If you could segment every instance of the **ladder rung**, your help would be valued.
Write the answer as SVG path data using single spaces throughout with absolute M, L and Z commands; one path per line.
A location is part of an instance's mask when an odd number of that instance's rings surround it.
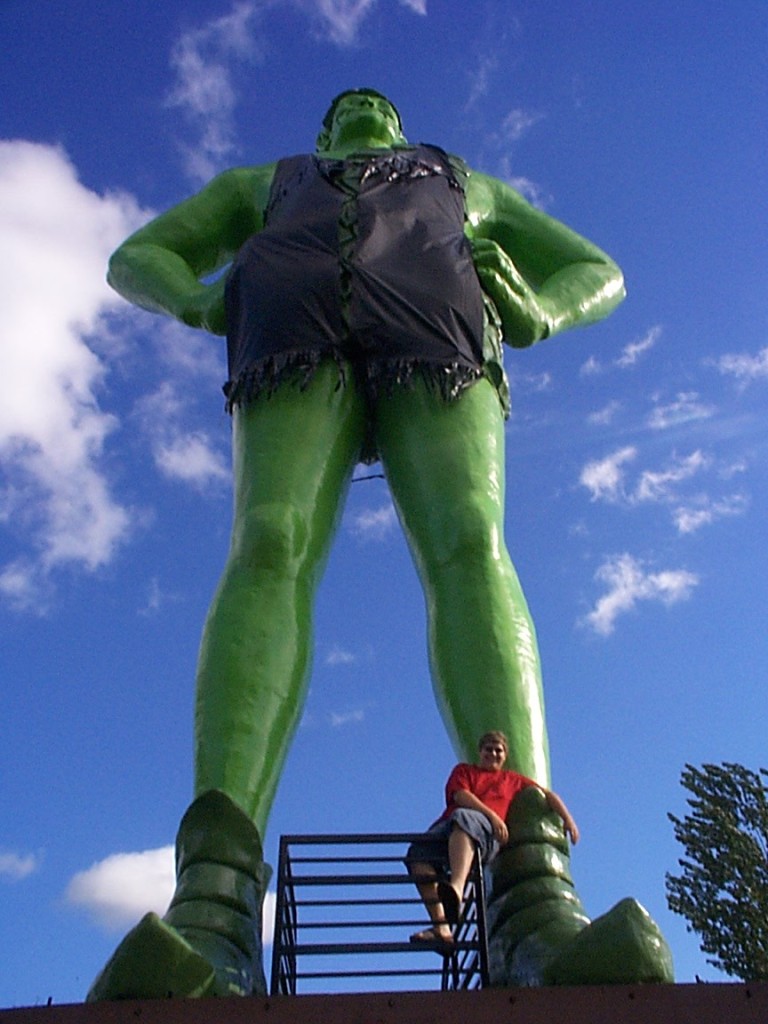
M 437 944 L 425 943 L 417 945 L 406 941 L 398 942 L 362 943 L 302 943 L 291 946 L 291 951 L 294 956 L 313 956 L 363 954 L 399 953 L 411 953 L 417 951 L 434 953 Z M 457 943 L 454 948 L 457 953 L 466 950 L 477 951 L 477 943 Z

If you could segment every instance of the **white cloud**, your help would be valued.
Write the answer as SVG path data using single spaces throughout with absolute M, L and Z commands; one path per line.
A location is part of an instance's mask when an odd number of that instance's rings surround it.
M 136 610 L 139 615 L 150 617 L 158 613 L 160 609 L 171 603 L 176 603 L 182 600 L 182 596 L 177 592 L 164 589 L 161 585 L 158 576 L 153 576 L 149 581 L 146 590 L 146 599 L 143 605 Z
M 154 393 L 145 396 L 137 403 L 136 413 L 150 442 L 155 463 L 160 472 L 166 477 L 189 484 L 199 489 L 230 479 L 229 463 L 204 430 L 186 430 L 182 423 L 187 410 L 174 385 L 166 380 Z
M 657 325 L 649 329 L 644 337 L 625 346 L 620 357 L 616 361 L 616 365 L 621 368 L 627 368 L 635 365 L 641 355 L 654 346 L 661 334 L 661 327 Z
M 394 507 L 390 502 L 375 509 L 366 509 L 354 514 L 351 527 L 353 533 L 361 539 L 382 540 L 391 533 L 398 521 Z
M 647 503 L 661 504 L 669 507 L 674 524 L 679 534 L 689 534 L 720 519 L 743 514 L 748 506 L 748 498 L 741 493 L 714 498 L 706 493 L 680 494 L 687 484 L 700 474 L 713 468 L 713 460 L 699 449 L 686 456 L 673 456 L 662 470 L 643 470 L 632 485 L 626 480 L 623 465 L 636 457 L 637 451 L 632 446 L 619 450 L 606 458 L 588 463 L 582 471 L 579 482 L 589 490 L 592 501 L 602 500 L 629 508 Z M 728 466 L 717 475 L 726 480 L 744 466 Z
M 588 422 L 593 425 L 607 425 L 611 423 L 615 416 L 621 410 L 621 404 L 616 400 L 610 400 L 602 409 L 598 410 L 587 417 Z
M 85 911 L 96 925 L 109 931 L 121 931 L 134 925 L 146 913 L 150 911 L 163 915 L 172 897 L 175 884 L 174 847 L 169 845 L 160 848 L 139 852 L 114 854 L 73 876 L 65 890 L 65 898 L 68 903 Z M 263 912 L 263 940 L 265 945 L 271 943 L 274 927 L 275 895 L 269 892 L 265 896 Z
M 697 392 L 678 393 L 675 401 L 665 405 L 657 405 L 648 416 L 647 422 L 649 427 L 653 429 L 665 429 L 688 422 L 710 418 L 714 414 L 715 409 L 700 402 Z
M 632 611 L 640 601 L 659 601 L 668 606 L 688 598 L 700 580 L 697 575 L 682 569 L 647 572 L 640 562 L 626 552 L 606 560 L 597 571 L 595 579 L 606 585 L 606 593 L 598 599 L 593 610 L 585 616 L 583 623 L 600 635 L 607 636 L 613 632 L 618 616 Z
M 363 21 L 374 7 L 377 0 L 308 0 L 301 0 L 300 5 L 305 8 L 314 9 L 322 24 L 324 30 L 332 41 L 340 45 L 350 45 L 355 41 L 359 29 Z
M 611 502 L 617 501 L 624 496 L 624 474 L 622 466 L 636 457 L 638 449 L 628 446 L 617 451 L 602 460 L 596 460 L 589 463 L 584 467 L 580 475 L 579 482 L 590 491 L 592 502 L 601 499 Z
M 232 67 L 239 62 L 252 62 L 261 55 L 254 24 L 264 6 L 253 2 L 235 2 L 228 13 L 182 34 L 173 47 L 170 60 L 175 76 L 175 81 L 166 101 L 169 106 L 179 109 L 195 134 L 193 142 L 184 148 L 188 174 L 197 181 L 206 182 L 216 173 L 224 168 L 235 150 L 234 112 L 237 100 L 236 91 L 232 81 Z
M 720 519 L 740 515 L 746 511 L 749 503 L 747 497 L 743 495 L 735 494 L 714 502 L 705 496 L 701 497 L 697 505 L 679 506 L 673 510 L 673 519 L 680 534 L 691 534 L 703 526 L 712 524 Z
M 346 712 L 331 712 L 329 716 L 330 723 L 334 728 L 343 727 L 352 724 L 358 723 L 364 720 L 364 711 L 360 709 L 356 709 Z
M 39 859 L 32 854 L 22 855 L 11 852 L 0 853 L 0 877 L 13 881 L 23 880 L 39 868 Z
M 594 376 L 603 372 L 603 367 L 597 358 L 591 355 L 584 364 L 580 367 L 579 373 L 583 376 Z
M 207 435 L 202 432 L 176 436 L 157 446 L 154 453 L 158 467 L 166 476 L 204 487 L 213 481 L 229 479 L 229 473 L 224 459 L 220 453 L 212 449 Z
M 502 121 L 501 132 L 504 141 L 509 142 L 514 142 L 519 140 L 530 128 L 541 120 L 543 116 L 543 114 L 526 111 L 520 108 L 513 108 Z
M 264 59 L 265 43 L 259 32 L 263 17 L 269 10 L 287 6 L 297 8 L 319 27 L 320 34 L 339 46 L 351 46 L 356 42 L 361 26 L 376 4 L 376 0 L 235 0 L 227 13 L 182 33 L 173 45 L 170 58 L 174 81 L 166 99 L 167 106 L 178 109 L 192 134 L 191 140 L 181 146 L 184 155 L 186 173 L 196 182 L 205 183 L 232 162 L 237 150 L 234 113 L 237 105 L 237 89 L 234 78 L 238 66 L 256 63 Z M 427 15 L 427 0 L 400 0 L 401 4 L 416 15 Z
M 139 852 L 113 854 L 73 876 L 66 889 L 65 898 L 70 904 L 84 909 L 96 924 L 111 931 L 120 930 L 133 925 L 149 910 L 163 915 L 172 897 L 175 883 L 174 848 L 170 845 L 155 849 Z
M 182 375 L 199 379 L 204 387 L 214 389 L 222 384 L 226 377 L 226 364 L 225 347 L 221 338 L 215 337 L 202 330 L 191 328 L 169 317 L 159 317 L 134 307 L 130 310 L 136 320 L 151 324 L 147 331 L 153 341 L 158 360 L 168 367 L 173 376 Z M 199 390 L 197 386 L 190 390 Z M 224 403 L 222 395 L 222 408 Z
M 768 377 L 768 345 L 755 355 L 741 354 L 726 354 L 719 359 L 716 365 L 722 374 L 735 376 L 738 381 L 745 384 L 757 379 Z
M 611 362 L 611 366 L 621 369 L 627 369 L 633 367 L 638 361 L 641 356 L 655 345 L 662 333 L 661 325 L 655 325 L 649 329 L 643 337 L 636 341 L 629 343 L 624 347 L 620 356 Z M 605 371 L 606 367 L 602 365 L 596 357 L 590 356 L 588 360 L 582 365 L 579 372 L 583 376 L 592 376 L 597 375 Z
M 164 601 L 164 596 L 157 576 L 153 576 L 150 580 L 147 593 L 147 599 L 145 605 L 139 609 L 139 614 L 146 615 L 151 615 L 159 610 Z
M 353 653 L 335 644 L 328 653 L 325 659 L 325 664 L 331 666 L 352 664 L 356 662 L 357 658 Z
M 739 474 L 744 473 L 747 471 L 749 464 L 745 459 L 738 459 L 738 460 L 720 469 L 719 474 L 722 479 L 730 479 Z
M 551 390 L 553 385 L 553 379 L 551 373 L 547 371 L 539 373 L 523 373 L 515 366 L 512 375 L 514 385 L 513 389 L 515 393 L 543 393 Z
M 501 163 L 500 170 L 498 177 L 502 178 L 509 186 L 521 194 L 532 206 L 543 210 L 552 203 L 552 197 L 544 190 L 542 186 L 527 177 L 514 175 L 511 173 L 509 160 L 505 158 Z
M 663 501 L 668 500 L 673 492 L 674 485 L 690 478 L 711 464 L 711 460 L 700 451 L 696 450 L 690 455 L 683 458 L 674 458 L 671 466 L 663 471 L 655 471 L 647 470 L 642 473 L 632 498 L 637 502 L 650 501 Z
M 491 78 L 498 64 L 498 58 L 493 54 L 486 52 L 473 62 L 467 73 L 470 87 L 468 98 L 464 106 L 464 111 L 470 111 L 489 91 Z
M 31 612 L 41 615 L 46 612 L 52 591 L 51 584 L 46 570 L 32 558 L 22 557 L 4 566 L 0 574 L 0 597 L 15 611 Z
M 3 594 L 23 596 L 18 605 L 32 605 L 50 570 L 69 562 L 91 570 L 108 563 L 131 527 L 131 512 L 116 502 L 101 463 L 105 441 L 117 425 L 117 419 L 100 409 L 97 397 L 105 375 L 105 368 L 88 341 L 103 326 L 103 317 L 121 302 L 104 281 L 107 258 L 115 246 L 146 219 L 131 197 L 120 194 L 99 195 L 85 187 L 62 149 L 24 141 L 0 141 L 0 366 L 0 457 L 7 480 L 1 502 L 17 533 L 34 551 L 3 570 Z

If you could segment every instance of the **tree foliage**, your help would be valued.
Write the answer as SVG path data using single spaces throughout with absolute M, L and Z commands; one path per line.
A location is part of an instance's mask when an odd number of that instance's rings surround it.
M 688 918 L 688 930 L 699 934 L 703 951 L 715 955 L 707 961 L 730 975 L 746 980 L 768 980 L 768 810 L 767 769 L 754 772 L 738 764 L 725 763 L 721 765 L 704 764 L 700 769 L 687 764 L 681 775 L 681 783 L 692 795 L 687 799 L 691 812 L 681 819 L 669 814 L 676 837 L 685 848 L 685 857 L 679 861 L 683 873 L 678 878 L 668 873 L 666 877 L 667 899 L 670 909 Z

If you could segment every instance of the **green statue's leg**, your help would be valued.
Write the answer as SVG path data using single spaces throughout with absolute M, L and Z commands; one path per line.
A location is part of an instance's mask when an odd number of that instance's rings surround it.
M 363 405 L 353 383 L 339 388 L 339 370 L 329 362 L 302 391 L 290 384 L 234 413 L 235 515 L 230 555 L 206 624 L 199 662 L 196 725 L 196 798 L 182 820 L 176 845 L 177 885 L 171 905 L 162 919 L 151 913 L 125 938 L 90 990 L 88 1000 L 264 994 L 266 987 L 261 961 L 261 909 L 270 871 L 262 861 L 261 839 L 280 771 L 302 707 L 311 656 L 311 605 L 364 434 Z
M 478 736 L 491 729 L 503 729 L 510 737 L 510 765 L 548 786 L 549 764 L 538 655 L 532 622 L 503 540 L 504 467 L 503 425 L 495 393 L 487 382 L 479 381 L 453 403 L 445 404 L 422 384 L 381 399 L 377 407 L 378 443 L 385 469 L 424 585 L 428 613 L 433 681 L 448 729 L 459 753 L 474 761 Z M 487 899 L 491 982 L 496 985 L 573 984 L 672 980 L 671 955 L 656 925 L 635 900 L 625 900 L 592 923 L 586 915 L 570 876 L 568 843 L 559 817 L 548 809 L 543 793 L 532 787 L 515 799 L 508 817 L 509 843 L 490 867 L 492 879 Z
M 337 367 L 329 362 L 302 391 L 290 384 L 234 413 L 235 514 L 229 558 L 205 625 L 198 666 L 196 721 L 196 794 L 214 788 L 225 792 L 248 813 L 263 832 L 287 751 L 301 712 L 311 660 L 312 603 L 363 438 L 363 405 L 352 381 L 340 388 Z
M 429 645 L 433 680 L 440 708 L 456 750 L 465 760 L 474 761 L 478 737 L 490 729 L 502 729 L 510 739 L 510 766 L 547 786 L 550 775 L 538 650 L 534 629 L 521 587 L 504 542 L 504 425 L 495 391 L 489 382 L 481 379 L 455 402 L 445 403 L 420 381 L 379 400 L 376 411 L 377 440 L 382 461 L 425 590 L 429 627 Z

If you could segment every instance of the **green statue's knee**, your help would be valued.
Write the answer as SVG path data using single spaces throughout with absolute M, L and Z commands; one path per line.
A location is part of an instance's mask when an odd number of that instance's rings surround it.
M 433 540 L 434 560 L 440 566 L 479 569 L 483 567 L 491 569 L 496 565 L 508 566 L 509 562 L 501 527 L 487 501 L 482 496 L 474 497 L 470 495 L 445 510 L 436 521 Z
M 268 570 L 292 576 L 305 558 L 308 546 L 308 525 L 305 517 L 296 506 L 282 502 L 258 504 L 236 515 L 230 558 L 247 572 Z

